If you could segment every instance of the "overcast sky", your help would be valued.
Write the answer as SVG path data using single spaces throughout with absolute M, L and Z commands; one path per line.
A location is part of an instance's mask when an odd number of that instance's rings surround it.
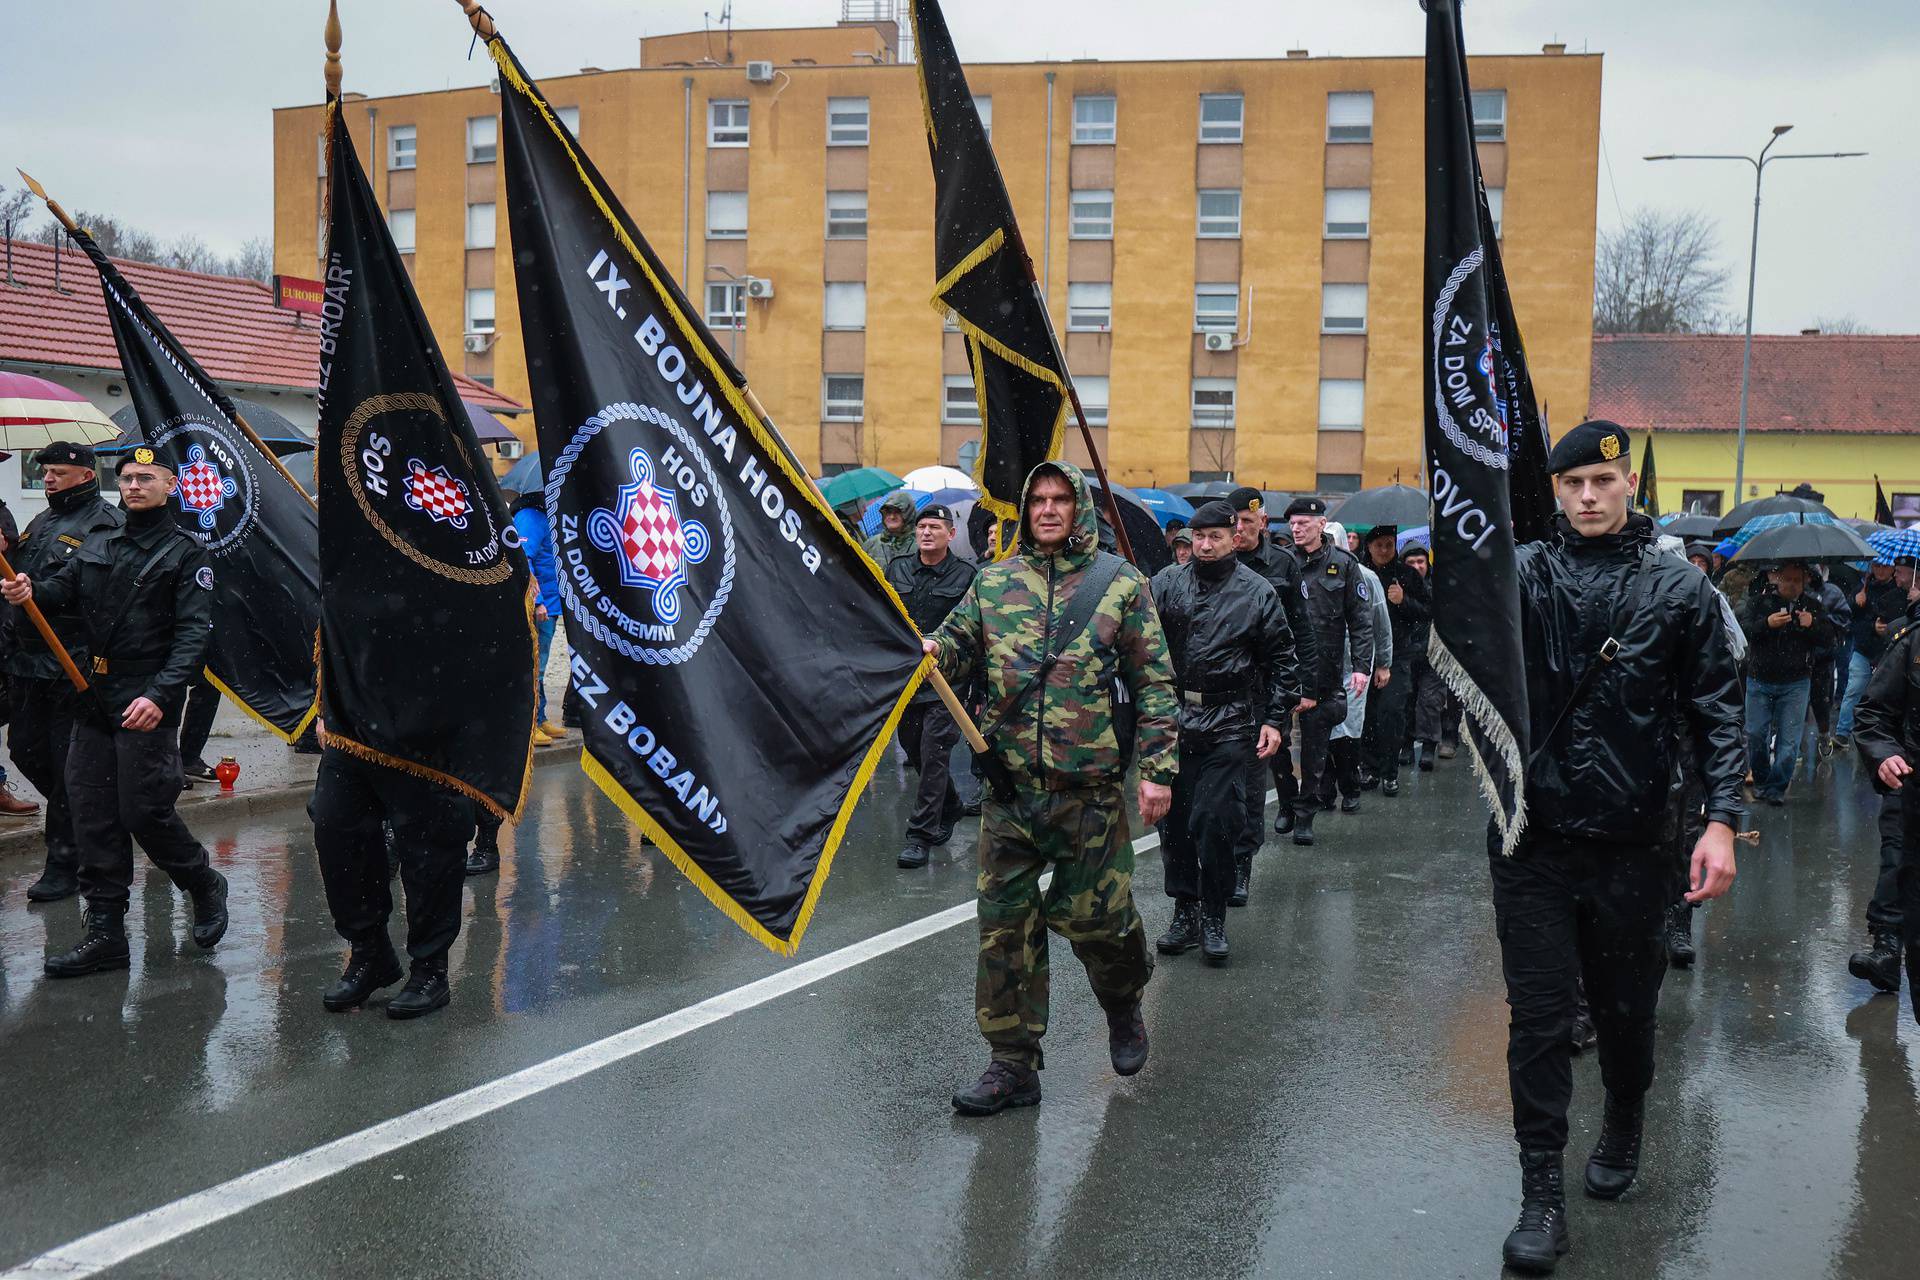
M 1605 54 L 1598 216 L 1603 231 L 1639 205 L 1704 211 L 1719 225 L 1720 257 L 1733 276 L 1723 306 L 1742 307 L 1753 179 L 1744 164 L 1645 163 L 1648 152 L 1755 152 L 1779 122 L 1797 126 L 1779 150 L 1868 150 L 1869 158 L 1769 166 L 1762 224 L 1756 329 L 1791 333 L 1821 317 L 1847 317 L 1882 332 L 1920 333 L 1920 5 L 1911 0 L 1469 0 L 1465 12 L 1471 53 L 1531 53 L 1553 40 Z M 0 51 L 0 175 L 25 167 L 67 206 L 109 211 L 166 238 L 193 232 L 224 252 L 271 231 L 271 109 L 321 98 L 323 0 L 0 0 L 7 35 Z M 1424 22 L 1415 0 L 948 0 L 947 13 L 963 58 L 990 62 L 1075 57 L 1121 59 L 1282 55 L 1292 46 L 1320 55 L 1419 55 Z M 485 82 L 485 54 L 469 59 L 465 24 L 455 0 L 342 0 L 347 88 L 375 96 Z M 492 10 L 534 76 L 637 65 L 639 36 L 698 28 L 723 0 L 496 0 Z M 839 16 L 840 0 L 735 0 L 735 27 L 828 24 Z

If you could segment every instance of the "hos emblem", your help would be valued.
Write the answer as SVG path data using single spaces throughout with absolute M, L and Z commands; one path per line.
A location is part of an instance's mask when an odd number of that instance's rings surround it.
M 257 484 L 248 455 L 248 446 L 241 445 L 235 428 L 208 418 L 182 416 L 162 424 L 150 437 L 153 448 L 170 459 L 178 480 L 175 496 L 182 512 L 193 518 L 193 530 L 209 554 L 221 555 L 250 533 L 257 516 Z
M 342 429 L 339 462 L 348 487 L 362 515 L 390 546 L 427 571 L 464 585 L 493 586 L 508 580 L 514 566 L 506 554 L 492 504 L 475 496 L 468 482 L 455 477 L 444 463 L 429 467 L 416 453 L 442 453 L 450 446 L 470 475 L 479 475 L 475 459 L 467 454 L 464 440 L 448 427 L 445 413 L 436 396 L 418 391 L 370 396 L 352 411 Z
M 619 488 L 613 507 L 596 509 L 587 518 L 587 533 L 593 545 L 604 552 L 613 552 L 621 583 L 650 597 L 652 607 L 662 624 L 677 623 L 680 613 L 679 591 L 688 585 L 687 569 L 704 562 L 711 549 L 711 540 L 703 522 L 681 519 L 678 493 L 672 488 L 656 482 L 655 464 L 644 449 L 633 448 L 628 459 L 632 482 Z

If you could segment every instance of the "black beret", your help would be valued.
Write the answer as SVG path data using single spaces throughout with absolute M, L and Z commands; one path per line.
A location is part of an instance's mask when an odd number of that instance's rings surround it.
M 1205 503 L 1196 510 L 1188 526 L 1193 529 L 1230 528 L 1235 524 L 1235 510 L 1227 501 L 1213 500 Z
M 165 456 L 145 445 L 141 445 L 121 455 L 116 464 L 115 472 L 118 476 L 129 465 L 135 464 L 155 466 L 170 472 L 174 469 Z
M 1316 497 L 1305 496 L 1295 498 L 1286 509 L 1285 516 L 1289 519 L 1297 515 L 1323 516 L 1327 515 L 1327 507 L 1324 500 Z
M 92 447 L 68 441 L 56 441 L 41 449 L 34 460 L 42 467 L 50 465 L 71 465 L 93 469 L 97 467 L 96 455 Z
M 1231 510 L 1235 512 L 1246 511 L 1262 511 L 1265 506 L 1264 497 L 1261 490 L 1251 487 L 1243 486 L 1232 491 L 1225 500 Z
M 940 503 L 931 503 L 919 510 L 915 519 L 916 523 L 930 519 L 941 519 L 950 525 L 956 523 L 950 507 Z
M 1566 433 L 1553 448 L 1548 459 L 1548 472 L 1556 475 L 1574 468 L 1605 462 L 1613 462 L 1630 457 L 1630 439 L 1625 429 L 1613 422 L 1605 420 L 1590 420 L 1579 425 Z
M 1364 541 L 1370 542 L 1376 538 L 1384 536 L 1397 538 L 1399 531 L 1397 525 L 1389 524 L 1380 524 L 1372 527 L 1365 532 L 1363 536 Z

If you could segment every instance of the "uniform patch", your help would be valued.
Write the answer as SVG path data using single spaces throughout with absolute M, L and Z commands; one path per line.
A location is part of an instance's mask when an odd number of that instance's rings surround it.
M 1356 582 L 1356 588 L 1358 596 L 1363 602 L 1369 600 L 1369 590 L 1368 585 L 1364 579 Z
M 77 549 L 83 545 L 82 540 L 66 534 L 58 535 L 58 541 L 66 544 Z
M 204 590 L 212 590 L 214 585 L 214 574 L 210 566 L 203 565 L 195 573 L 194 580 Z

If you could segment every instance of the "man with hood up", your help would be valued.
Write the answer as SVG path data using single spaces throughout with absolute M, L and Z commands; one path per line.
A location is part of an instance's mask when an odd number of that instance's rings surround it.
M 978 879 L 980 954 L 976 993 L 977 1020 L 993 1058 L 979 1081 L 953 1096 L 954 1109 L 981 1116 L 1040 1102 L 1041 1040 L 1048 1022 L 1047 929 L 1069 941 L 1107 1015 L 1113 1069 L 1130 1076 L 1145 1066 L 1148 1047 L 1140 1000 L 1153 964 L 1131 890 L 1133 858 L 1122 786 L 1132 745 L 1140 760 L 1139 811 L 1148 825 L 1166 816 L 1177 766 L 1176 705 L 1166 642 L 1144 578 L 1132 565 L 1097 549 L 1097 524 L 1091 491 L 1078 467 L 1050 461 L 1035 468 L 1024 486 L 1016 554 L 982 567 L 967 593 L 925 645 L 952 682 L 977 678 L 984 691 L 982 730 L 991 750 L 982 760 L 992 787 L 983 804 Z M 1039 879 L 1051 869 L 1053 879 L 1043 895 Z
M 896 490 L 881 501 L 881 531 L 869 537 L 864 544 L 865 551 L 884 570 L 893 557 L 914 552 L 916 548 L 914 536 L 916 505 L 913 494 L 905 490 Z

